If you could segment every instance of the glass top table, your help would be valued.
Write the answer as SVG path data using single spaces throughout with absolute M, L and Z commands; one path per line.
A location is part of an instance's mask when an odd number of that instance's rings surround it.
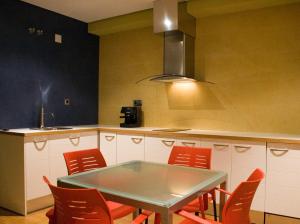
M 60 178 L 58 178 L 58 186 L 65 187 L 96 188 L 103 194 L 106 199 L 145 209 L 161 213 L 161 218 L 163 223 L 172 223 L 172 213 L 176 211 L 198 196 L 221 184 L 222 189 L 226 187 L 227 174 L 223 172 L 203 169 L 163 164 L 153 163 L 141 161 L 133 161 L 120 164 L 73 175 Z M 225 203 L 225 196 L 221 198 L 220 207 Z

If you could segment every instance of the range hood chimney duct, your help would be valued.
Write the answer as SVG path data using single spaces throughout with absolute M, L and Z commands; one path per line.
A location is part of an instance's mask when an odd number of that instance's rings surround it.
M 154 3 L 154 9 L 153 13 L 154 21 L 154 33 L 158 34 L 163 33 L 164 37 L 164 71 L 162 75 L 158 75 L 150 79 L 152 81 L 171 82 L 180 81 L 196 81 L 194 78 L 194 63 L 195 45 L 194 47 L 196 28 L 196 19 L 187 12 L 187 3 L 185 2 L 179 4 L 177 0 L 156 0 Z

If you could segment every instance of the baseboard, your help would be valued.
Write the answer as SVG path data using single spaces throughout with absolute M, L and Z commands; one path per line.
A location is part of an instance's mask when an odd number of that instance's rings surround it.
M 52 206 L 54 203 L 52 195 L 47 195 L 49 196 L 46 196 L 31 200 L 27 201 L 27 213 L 29 213 L 46 208 Z
M 266 214 L 266 223 L 264 224 L 300 224 L 300 218 L 295 218 L 283 216 L 271 214 Z

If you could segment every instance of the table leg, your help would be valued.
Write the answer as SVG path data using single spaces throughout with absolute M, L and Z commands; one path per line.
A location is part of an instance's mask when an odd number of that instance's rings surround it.
M 161 224 L 172 224 L 173 222 L 173 213 L 171 213 L 168 211 L 165 212 L 160 214 L 161 218 Z
M 220 197 L 219 212 L 219 220 L 221 223 L 222 219 L 222 215 L 224 204 L 225 206 L 226 197 L 225 193 L 221 192 L 220 193 Z M 227 188 L 227 182 L 225 182 L 227 181 L 223 182 L 220 186 L 221 189 L 226 190 Z
M 137 209 L 132 213 L 133 217 L 132 216 L 133 220 L 139 215 L 139 209 Z

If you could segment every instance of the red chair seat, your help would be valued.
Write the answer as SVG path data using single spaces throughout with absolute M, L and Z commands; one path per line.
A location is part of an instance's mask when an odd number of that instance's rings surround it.
M 178 224 L 199 224 L 201 223 L 192 220 L 186 219 L 181 222 Z M 204 221 L 207 221 L 211 224 L 222 224 L 222 223 L 212 220 L 205 219 L 207 220 Z
M 255 169 L 252 173 L 247 180 L 240 183 L 233 193 L 229 193 L 230 197 L 226 202 L 224 206 L 222 216 L 223 218 L 222 223 L 215 221 L 205 219 L 195 216 L 188 212 L 183 210 L 176 212 L 179 215 L 185 218 L 187 218 L 179 224 L 250 224 L 249 214 L 252 202 L 256 191 L 260 183 L 264 177 L 264 172 L 259 169 Z
M 134 212 L 136 209 L 133 207 L 125 205 L 115 202 L 111 201 L 107 201 L 107 204 L 110 210 L 113 220 L 121 218 L 129 214 Z
M 211 167 L 211 149 L 209 148 L 190 147 L 184 146 L 174 146 L 172 149 L 168 162 L 168 164 L 192 167 L 204 169 L 210 169 Z M 200 204 L 199 199 L 196 199 L 184 206 L 182 209 L 188 212 L 201 212 L 202 216 L 203 217 L 204 217 L 204 213 L 208 208 L 208 194 L 203 194 L 202 204 Z M 210 194 L 214 195 L 214 191 L 213 189 L 210 193 Z M 215 197 L 212 198 L 215 200 Z
M 54 209 L 53 208 L 49 210 L 46 214 L 46 216 L 47 216 L 49 220 L 49 224 L 54 224 Z
M 182 210 L 184 210 L 188 212 L 200 212 L 201 204 L 200 206 L 199 199 L 197 198 L 195 199 L 183 207 Z M 208 194 L 204 194 L 203 197 L 203 209 L 205 212 L 208 208 Z

